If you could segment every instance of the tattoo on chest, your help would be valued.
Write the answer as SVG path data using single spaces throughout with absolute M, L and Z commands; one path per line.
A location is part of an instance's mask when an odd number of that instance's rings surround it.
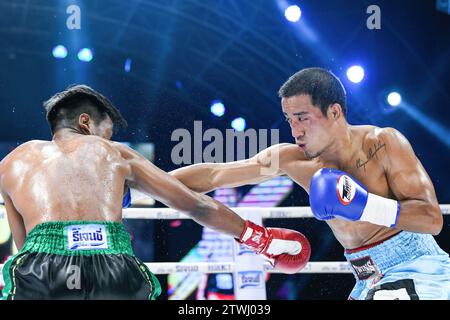
M 365 161 L 359 157 L 356 161 L 356 166 L 359 170 L 362 166 L 365 172 L 366 170 L 366 164 L 371 161 L 375 156 L 378 160 L 378 158 L 377 154 L 381 149 L 386 148 L 386 144 L 382 142 L 384 141 L 379 140 L 378 142 L 373 144 L 369 149 L 366 155 L 366 159 Z

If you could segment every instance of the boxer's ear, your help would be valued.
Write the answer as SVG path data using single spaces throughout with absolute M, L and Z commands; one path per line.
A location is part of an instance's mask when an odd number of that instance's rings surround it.
M 91 134 L 91 127 L 90 129 L 91 124 L 91 120 L 90 116 L 86 113 L 81 113 L 78 120 L 78 125 L 79 125 L 82 132 L 86 134 Z
M 328 116 L 333 119 L 336 120 L 341 116 L 343 112 L 342 113 L 342 108 L 340 104 L 336 103 L 335 103 L 331 105 L 330 105 L 328 109 Z

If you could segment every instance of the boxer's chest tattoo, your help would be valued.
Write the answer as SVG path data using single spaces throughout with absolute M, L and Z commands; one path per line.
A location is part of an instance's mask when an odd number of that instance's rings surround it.
M 366 171 L 366 165 L 374 158 L 378 158 L 377 154 L 381 149 L 385 149 L 386 148 L 386 144 L 381 140 L 379 140 L 379 141 L 375 143 L 370 147 L 369 148 L 366 154 L 366 159 L 357 158 L 356 163 L 356 168 L 358 169 L 362 167 L 365 173 Z

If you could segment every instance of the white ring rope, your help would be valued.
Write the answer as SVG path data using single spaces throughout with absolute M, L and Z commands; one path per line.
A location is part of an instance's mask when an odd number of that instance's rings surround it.
M 309 207 L 266 207 L 268 208 L 260 207 L 236 207 L 230 209 L 239 214 L 245 212 L 252 212 L 252 214 L 259 215 L 264 219 L 271 218 L 307 218 L 314 217 Z M 128 219 L 190 219 L 189 216 L 170 208 L 131 208 L 123 210 L 123 218 Z
M 290 218 L 309 218 L 314 217 L 309 207 L 236 207 L 231 209 L 237 213 L 248 212 L 260 215 L 263 219 Z M 123 218 L 130 219 L 190 219 L 190 217 L 175 210 L 170 208 L 130 208 L 128 209 L 124 209 L 123 214 Z M 442 214 L 446 215 L 450 214 L 450 204 L 440 205 Z
M 145 263 L 154 274 L 161 274 L 159 275 L 181 272 L 220 273 L 232 273 L 235 269 L 235 262 L 201 262 L 185 263 L 175 262 L 171 263 L 165 262 L 160 263 Z M 269 208 L 253 207 L 239 207 L 231 209 L 238 213 L 245 211 L 261 215 L 263 219 L 272 218 L 309 218 L 313 216 L 309 207 L 273 207 Z M 123 210 L 123 218 L 130 219 L 189 219 L 189 217 L 174 210 L 169 208 L 131 208 Z M 299 273 L 322 273 L 347 274 L 352 272 L 351 267 L 347 261 L 325 261 L 321 262 L 309 262 Z M 442 214 L 446 215 L 450 214 L 450 205 L 440 205 Z M 276 270 L 273 270 L 269 263 L 264 263 L 264 271 L 271 273 L 280 273 Z M 3 280 L 2 273 L 3 265 L 0 264 L 0 285 L 3 285 Z

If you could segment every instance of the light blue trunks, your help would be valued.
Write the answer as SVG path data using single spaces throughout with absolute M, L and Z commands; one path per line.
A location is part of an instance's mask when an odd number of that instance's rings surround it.
M 450 262 L 449 255 L 440 248 L 432 235 L 402 231 L 387 239 L 380 242 L 353 250 L 345 250 L 345 256 L 352 267 L 356 280 L 356 284 L 348 299 L 365 300 L 405 300 L 429 300 L 433 299 L 450 300 Z

